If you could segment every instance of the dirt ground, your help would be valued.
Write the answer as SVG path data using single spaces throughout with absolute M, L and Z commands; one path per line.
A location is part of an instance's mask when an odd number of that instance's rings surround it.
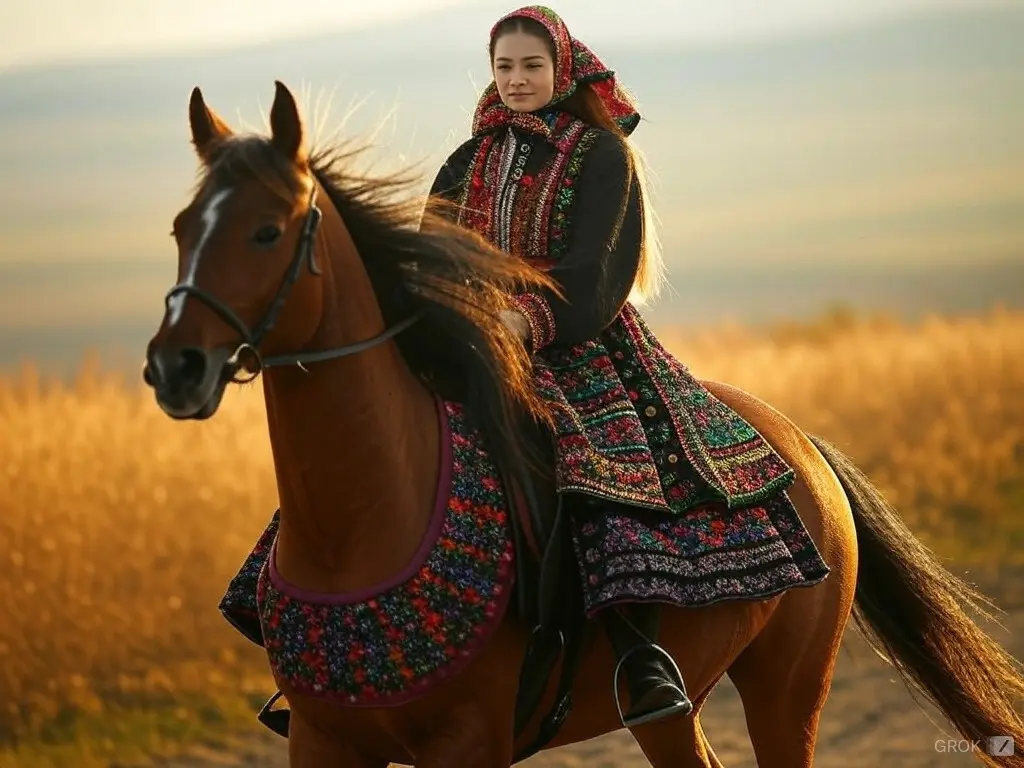
M 950 768 L 980 764 L 969 752 L 936 749 L 936 742 L 953 738 L 950 727 L 930 708 L 922 710 L 888 666 L 875 656 L 852 627 L 847 632 L 832 691 L 822 716 L 815 765 L 821 768 L 851 768 L 893 765 L 903 768 Z M 703 726 L 720 760 L 729 768 L 756 765 L 745 728 L 744 717 L 738 694 L 726 678 L 710 697 L 702 715 Z M 521 764 L 526 768 L 641 768 L 649 765 L 629 733 L 624 731 L 539 755 Z M 1018 658 L 1024 659 L 1024 567 L 1004 567 L 987 575 L 973 577 L 1006 614 L 1000 620 L 1004 628 L 989 627 L 994 636 Z M 217 766 L 250 766 L 254 768 L 285 768 L 283 741 L 272 736 L 265 742 L 231 755 L 199 750 L 180 760 L 164 763 L 164 768 L 213 768 Z M 1019 755 L 1024 745 L 1015 745 Z

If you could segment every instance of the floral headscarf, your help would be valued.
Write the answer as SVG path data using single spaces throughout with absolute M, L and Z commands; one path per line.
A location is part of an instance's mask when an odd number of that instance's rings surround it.
M 543 25 L 553 40 L 556 55 L 554 65 L 554 93 L 550 102 L 536 113 L 517 112 L 505 106 L 493 81 L 485 89 L 477 105 L 472 124 L 473 136 L 506 125 L 513 125 L 528 131 L 550 136 L 551 131 L 541 114 L 557 108 L 558 103 L 574 93 L 579 85 L 586 83 L 596 92 L 610 115 L 627 136 L 634 131 L 641 118 L 632 97 L 618 84 L 615 76 L 585 44 L 571 36 L 564 22 L 553 10 L 544 6 L 532 5 L 516 10 L 499 19 L 492 28 L 490 35 L 492 40 L 499 26 L 508 19 L 518 17 L 531 19 Z

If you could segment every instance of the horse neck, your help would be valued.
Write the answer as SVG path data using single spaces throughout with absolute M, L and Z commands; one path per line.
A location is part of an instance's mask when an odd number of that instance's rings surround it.
M 270 440 L 275 462 L 280 504 L 280 526 L 275 561 L 280 576 L 300 589 L 337 593 L 374 586 L 404 569 L 414 555 L 431 521 L 439 472 L 440 445 L 436 402 L 421 381 L 411 372 L 393 341 L 349 356 L 309 365 L 307 372 L 296 367 L 272 368 L 263 376 Z M 325 210 L 316 246 L 323 272 L 324 302 L 321 324 L 308 348 L 330 349 L 369 339 L 386 329 L 370 280 L 343 225 Z

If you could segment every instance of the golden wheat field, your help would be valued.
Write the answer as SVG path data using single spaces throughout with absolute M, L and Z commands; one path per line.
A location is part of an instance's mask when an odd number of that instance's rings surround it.
M 0 383 L 0 764 L 16 766 L 28 743 L 57 743 L 71 733 L 92 757 L 115 747 L 115 726 L 90 742 L 74 724 L 100 721 L 101 713 L 153 708 L 174 711 L 186 738 L 190 721 L 227 717 L 209 702 L 234 695 L 261 702 L 271 691 L 259 650 L 240 639 L 215 610 L 223 589 L 277 504 L 259 387 L 232 393 L 218 417 L 204 424 L 172 423 L 139 385 L 86 365 L 72 387 L 46 382 L 29 369 Z M 940 552 L 965 562 L 1021 559 L 1024 548 L 1024 312 L 998 310 L 979 318 L 931 318 L 915 326 L 834 316 L 814 325 L 770 329 L 722 328 L 693 335 L 661 333 L 668 346 L 701 377 L 730 381 L 755 393 L 785 411 L 804 429 L 822 434 L 847 451 L 895 501 L 913 529 Z M 163 730 L 151 743 L 176 738 Z

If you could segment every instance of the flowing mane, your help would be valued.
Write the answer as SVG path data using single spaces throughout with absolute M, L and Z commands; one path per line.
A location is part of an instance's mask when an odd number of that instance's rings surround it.
M 375 176 L 354 172 L 354 160 L 368 148 L 344 144 L 312 149 L 308 166 L 341 216 L 368 273 L 387 326 L 419 312 L 421 319 L 394 339 L 408 365 L 434 392 L 464 402 L 468 413 L 488 435 L 495 453 L 516 475 L 532 457 L 525 451 L 521 428 L 524 417 L 547 423 L 551 416 L 534 389 L 530 356 L 521 341 L 500 321 L 499 310 L 512 307 L 508 297 L 520 291 L 554 286 L 542 272 L 492 246 L 482 237 L 453 223 L 447 203 L 434 198 L 424 207 L 411 190 L 419 181 L 410 171 Z M 299 168 L 282 158 L 266 137 L 246 135 L 227 138 L 212 155 L 198 185 L 222 186 L 244 178 L 255 178 L 285 199 L 293 199 L 302 187 Z

